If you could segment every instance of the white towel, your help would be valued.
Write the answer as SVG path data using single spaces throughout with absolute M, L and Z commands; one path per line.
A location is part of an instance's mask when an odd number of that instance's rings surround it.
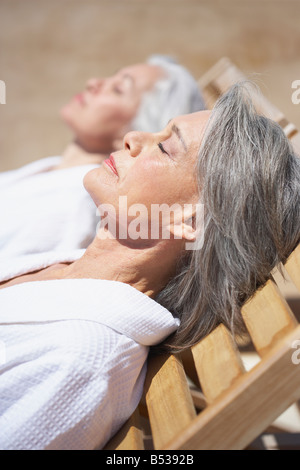
M 51 449 L 58 450 L 82 449 L 87 450 L 102 448 L 134 411 L 141 397 L 146 369 L 146 361 L 149 345 L 160 342 L 177 328 L 178 322 L 169 312 L 153 300 L 132 287 L 120 282 L 90 279 L 63 280 L 30 282 L 16 285 L 0 290 L 0 343 L 2 347 L 0 370 L 0 449 L 25 450 Z
M 97 216 L 95 205 L 83 185 L 83 178 L 86 173 L 98 165 L 88 165 L 50 171 L 61 161 L 61 157 L 50 157 L 32 163 L 16 170 L 0 174 L 0 259 L 26 254 L 39 253 L 54 250 L 69 250 L 87 247 L 96 235 L 96 227 L 99 220 Z

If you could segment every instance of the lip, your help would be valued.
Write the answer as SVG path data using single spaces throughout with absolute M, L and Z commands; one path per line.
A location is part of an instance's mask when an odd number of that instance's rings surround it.
M 110 155 L 110 157 L 104 161 L 104 162 L 117 177 L 118 175 L 118 173 L 116 168 L 115 161 L 112 155 Z
M 83 106 L 85 105 L 85 101 L 82 93 L 80 93 L 76 95 L 75 94 L 74 99 L 77 101 Z

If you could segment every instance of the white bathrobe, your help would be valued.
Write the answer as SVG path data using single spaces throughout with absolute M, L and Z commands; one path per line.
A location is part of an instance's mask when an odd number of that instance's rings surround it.
M 0 449 L 24 450 L 53 449 L 61 450 L 102 448 L 127 419 L 137 406 L 141 397 L 146 369 L 146 362 L 149 346 L 160 342 L 177 328 L 178 322 L 168 311 L 153 300 L 129 285 L 114 281 L 88 279 L 72 280 L 54 280 L 23 283 L 0 290 Z M 11 278 L 58 262 L 73 261 L 82 256 L 84 250 L 78 250 L 72 253 L 51 253 L 22 257 L 2 263 L 0 282 Z
M 88 171 L 99 165 L 86 165 L 51 171 L 50 170 L 60 163 L 62 157 L 49 157 L 29 164 L 17 170 L 0 173 L 0 260 L 6 257 L 12 257 L 25 254 L 38 253 L 54 250 L 69 250 L 87 247 L 95 237 L 97 224 L 99 220 L 96 213 L 96 208 L 91 198 L 83 186 L 83 178 Z

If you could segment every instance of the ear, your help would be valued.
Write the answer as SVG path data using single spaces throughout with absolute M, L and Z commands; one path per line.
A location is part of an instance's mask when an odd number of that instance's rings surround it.
M 197 232 L 194 226 L 194 218 L 191 219 L 193 220 L 189 223 L 184 223 L 182 226 L 183 234 L 183 238 L 187 241 L 193 242 L 196 240 L 197 236 Z
M 193 225 L 192 219 L 188 219 L 188 221 L 184 221 L 180 223 L 170 225 L 169 228 L 170 233 L 173 234 L 174 238 L 179 239 L 183 239 L 187 241 L 191 241 L 192 242 L 196 240 L 196 231 Z
M 174 215 L 173 220 L 169 227 L 170 233 L 172 233 L 175 238 L 184 239 L 189 241 L 193 241 L 196 238 L 195 229 L 194 217 L 196 212 L 193 204 L 184 204 L 183 208 L 180 204 L 175 212 L 174 210 Z
M 184 212 L 184 218 L 178 220 L 174 223 L 169 226 L 170 233 L 172 233 L 175 238 L 183 239 L 188 242 L 191 242 L 192 247 L 192 243 L 199 239 L 199 237 L 203 238 L 204 232 L 204 206 L 200 203 L 196 204 L 191 204 L 185 205 Z

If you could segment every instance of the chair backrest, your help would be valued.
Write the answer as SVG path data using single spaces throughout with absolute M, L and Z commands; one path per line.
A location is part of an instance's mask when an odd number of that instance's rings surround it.
M 241 312 L 253 345 L 261 360 L 250 370 L 246 372 L 240 351 L 230 333 L 224 325 L 220 325 L 210 334 L 191 349 L 180 356 L 169 355 L 149 358 L 148 369 L 144 390 L 144 395 L 138 408 L 121 430 L 107 445 L 105 449 L 120 449 L 135 450 L 147 448 L 183 450 L 210 449 L 244 449 L 293 403 L 300 399 L 300 364 L 292 359 L 297 345 L 300 351 L 300 326 L 272 278 L 243 307 Z M 236 81 L 244 78 L 243 74 L 227 59 L 223 59 L 200 80 L 200 85 L 209 106 Z M 282 126 L 292 142 L 298 144 L 300 136 L 296 128 L 287 121 L 282 114 L 265 99 L 259 99 L 260 112 L 274 119 Z M 290 256 L 285 266 L 296 286 L 300 289 L 300 244 Z
M 255 77 L 248 77 L 234 64 L 227 58 L 225 57 L 220 60 L 199 79 L 199 87 L 201 88 L 206 105 L 210 109 L 213 107 L 217 99 L 223 94 L 236 82 L 250 79 L 255 81 Z M 277 107 L 270 103 L 271 102 L 260 93 L 253 95 L 253 100 L 255 104 L 257 111 L 263 114 L 278 123 L 283 129 L 288 138 L 290 139 L 298 154 L 300 154 L 300 135 L 295 125 L 289 121 Z
M 300 365 L 292 360 L 295 345 L 300 345 L 300 327 L 274 282 L 270 280 L 243 308 L 242 313 L 253 343 L 261 359 L 255 367 L 246 372 L 241 358 L 241 354 L 228 330 L 221 324 L 212 333 L 192 348 L 191 352 L 201 388 L 195 395 L 195 388 L 185 370 L 181 358 L 173 355 L 150 358 L 145 386 L 145 394 L 139 407 L 122 429 L 106 447 L 106 449 L 133 450 L 144 449 L 150 422 L 152 448 L 157 449 L 189 450 L 204 449 L 244 449 L 283 413 L 286 409 L 300 398 Z

